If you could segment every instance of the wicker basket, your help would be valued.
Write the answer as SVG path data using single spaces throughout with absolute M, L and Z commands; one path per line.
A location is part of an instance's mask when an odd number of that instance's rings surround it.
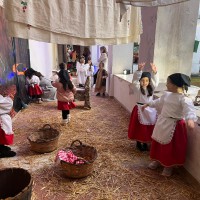
M 53 150 L 57 149 L 58 143 L 58 139 L 60 134 L 57 130 L 52 128 L 49 124 L 45 124 L 38 132 L 30 134 L 28 137 L 28 139 L 31 145 L 31 150 L 40 153 L 45 153 L 55 151 Z
M 31 198 L 32 190 L 32 186 L 33 182 L 32 178 L 30 174 L 27 170 L 20 168 L 8 168 L 4 169 L 1 169 L 0 172 L 0 199 L 13 200 L 30 200 Z
M 83 143 L 79 140 L 74 140 L 71 144 L 71 146 L 70 147 L 65 149 L 66 151 L 70 150 L 78 157 L 82 160 L 86 161 L 85 162 L 84 164 L 72 164 L 61 160 L 61 166 L 65 175 L 70 178 L 82 178 L 87 176 L 93 171 L 94 167 L 94 161 L 96 160 L 97 156 L 97 151 L 94 147 L 82 144 Z M 78 144 L 80 145 L 75 145 L 76 142 L 80 143 Z

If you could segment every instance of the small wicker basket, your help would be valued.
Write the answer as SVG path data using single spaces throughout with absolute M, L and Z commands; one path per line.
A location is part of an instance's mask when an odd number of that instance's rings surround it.
M 33 182 L 31 174 L 26 170 L 22 168 L 6 168 L 0 170 L 0 199 L 11 200 L 31 200 L 32 190 L 32 186 Z
M 52 128 L 49 124 L 45 124 L 38 132 L 30 134 L 27 139 L 29 140 L 31 146 L 31 150 L 40 153 L 45 153 L 55 151 L 53 150 L 57 149 L 59 136 L 61 134 L 57 130 Z
M 70 178 L 82 178 L 87 176 L 92 173 L 92 172 L 94 169 L 94 161 L 96 160 L 97 156 L 97 151 L 94 147 L 83 144 L 82 143 L 80 140 L 75 140 L 70 144 L 72 145 L 64 150 L 66 151 L 71 150 L 80 160 L 84 160 L 84 164 L 73 164 L 60 160 L 61 166 L 65 175 Z M 80 143 L 78 144 L 80 145 L 75 145 L 76 142 Z

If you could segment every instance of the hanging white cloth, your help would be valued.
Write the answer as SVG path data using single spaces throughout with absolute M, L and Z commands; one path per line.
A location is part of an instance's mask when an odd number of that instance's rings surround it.
M 120 23 L 120 5 L 116 4 L 115 0 L 108 0 L 104 1 L 94 0 L 39 0 L 31 0 L 27 1 L 27 8 L 24 13 L 22 9 L 21 1 L 11 0 L 8 1 L 4 1 L 4 6 L 6 18 L 8 22 L 8 30 L 10 36 L 46 42 L 61 44 L 74 44 L 85 46 L 100 44 L 102 45 L 127 43 L 139 41 L 139 37 L 141 33 L 141 15 L 140 8 L 130 7 Z
M 165 6 L 169 5 L 183 2 L 188 1 L 190 0 L 116 0 L 116 3 L 122 3 L 126 5 L 139 6 L 151 7 L 152 6 Z

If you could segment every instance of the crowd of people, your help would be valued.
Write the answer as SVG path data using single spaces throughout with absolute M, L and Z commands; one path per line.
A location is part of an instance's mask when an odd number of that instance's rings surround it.
M 159 98 L 155 99 L 153 97 L 154 91 L 159 82 L 159 75 L 155 64 L 150 63 L 151 71 L 149 72 L 143 70 L 146 63 L 138 63 L 138 70 L 134 72 L 131 87 L 132 85 L 137 102 L 132 111 L 128 128 L 128 139 L 136 141 L 136 147 L 141 151 L 150 151 L 150 157 L 152 160 L 148 167 L 153 170 L 160 166 L 163 166 L 162 176 L 171 176 L 173 168 L 184 164 L 186 157 L 187 135 L 187 128 L 193 130 L 197 118 L 192 100 L 187 95 L 187 91 L 190 84 L 190 79 L 187 75 L 179 73 L 175 73 L 168 76 L 166 82 L 167 91 Z M 55 71 L 50 80 L 46 78 L 40 73 L 31 68 L 26 70 L 25 74 L 27 86 L 27 92 L 31 99 L 39 103 L 43 100 L 57 100 L 57 109 L 61 111 L 62 119 L 62 124 L 66 124 L 71 121 L 70 110 L 76 107 L 74 100 L 77 87 L 84 87 L 88 92 L 95 83 L 95 88 L 96 96 L 101 96 L 105 97 L 106 85 L 106 80 L 108 76 L 107 68 L 108 62 L 108 55 L 105 47 L 100 47 L 101 55 L 99 59 L 99 70 L 95 73 L 89 51 L 85 52 L 76 63 L 78 85 L 74 84 L 65 63 L 60 63 L 60 68 L 59 72 Z M 11 145 L 13 141 L 12 119 L 8 114 L 13 105 L 12 100 L 9 96 L 5 97 L 0 94 L 0 114 L 1 118 L 0 137 L 0 157 L 12 157 L 17 154 L 6 145 Z M 89 97 L 88 95 L 85 104 L 90 106 Z

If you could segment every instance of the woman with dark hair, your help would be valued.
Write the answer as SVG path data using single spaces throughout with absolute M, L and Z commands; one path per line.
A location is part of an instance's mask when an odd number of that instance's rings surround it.
M 33 99 L 31 100 L 37 100 L 38 103 L 42 103 L 41 99 L 41 95 L 43 94 L 42 90 L 39 85 L 40 84 L 40 80 L 38 76 L 35 75 L 37 72 L 31 68 L 25 71 L 26 82 L 28 86 L 28 92 L 29 96 Z
M 52 84 L 56 89 L 57 87 L 57 94 L 58 106 L 58 110 L 61 110 L 62 112 L 62 122 L 64 125 L 68 123 L 69 123 L 70 119 L 71 119 L 70 114 L 70 109 L 74 108 L 76 106 L 74 102 L 74 95 L 76 91 L 76 88 L 70 79 L 70 77 L 67 71 L 66 69 L 65 71 L 65 63 L 63 63 L 59 65 L 61 70 L 58 72 L 59 82 L 52 82 Z

